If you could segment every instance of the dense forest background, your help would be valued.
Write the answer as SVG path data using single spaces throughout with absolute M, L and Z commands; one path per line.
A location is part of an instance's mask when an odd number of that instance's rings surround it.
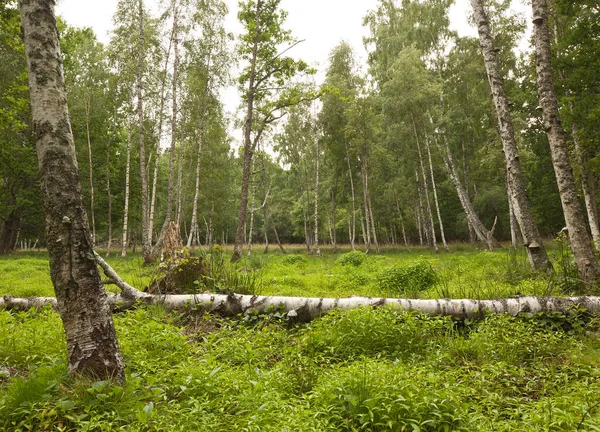
M 305 63 L 288 57 L 297 41 L 285 27 L 285 14 L 274 0 L 264 0 L 260 18 L 253 0 L 241 4 L 239 18 L 245 32 L 235 39 L 223 25 L 227 5 L 218 0 L 173 0 L 155 17 L 136 0 L 121 0 L 114 18 L 114 27 L 109 44 L 100 43 L 90 28 L 75 28 L 59 19 L 68 100 L 86 206 L 96 246 L 121 250 L 124 244 L 141 246 L 146 234 L 152 244 L 160 241 L 162 229 L 172 219 L 179 224 L 185 245 L 232 243 L 236 236 L 245 163 L 249 171 L 243 234 L 245 243 L 305 243 L 308 251 L 318 253 L 319 244 L 364 244 L 376 250 L 383 243 L 436 245 L 453 241 L 477 241 L 476 231 L 461 199 L 469 201 L 478 219 L 499 240 L 519 241 L 507 193 L 507 176 L 497 118 L 478 38 L 460 37 L 449 29 L 448 11 L 453 1 L 382 1 L 366 15 L 368 68 L 361 68 L 351 47 L 345 41 L 332 48 L 323 83 L 315 81 L 315 70 Z M 550 1 L 550 26 L 555 84 L 582 206 L 587 212 L 592 234 L 598 231 L 595 191 L 599 175 L 600 59 L 600 10 L 593 0 Z M 44 246 L 44 219 L 40 202 L 34 136 L 31 126 L 26 63 L 16 2 L 0 3 L 0 252 L 7 253 L 19 247 Z M 526 18 L 512 12 L 509 1 L 490 0 L 486 4 L 514 127 L 527 194 L 541 236 L 554 236 L 565 223 L 538 100 L 533 52 L 515 49 L 526 28 Z M 223 90 L 230 85 L 239 85 L 245 121 L 226 117 L 223 107 Z M 232 139 L 232 130 L 243 130 L 247 144 Z M 255 30 L 267 21 L 268 25 L 256 44 Z

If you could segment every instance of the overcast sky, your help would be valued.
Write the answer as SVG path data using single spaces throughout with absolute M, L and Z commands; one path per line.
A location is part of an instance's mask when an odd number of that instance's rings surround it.
M 378 0 L 281 0 L 281 7 L 288 12 L 285 28 L 290 29 L 294 37 L 305 41 L 296 46 L 289 54 L 294 57 L 303 59 L 320 70 L 316 81 L 322 80 L 331 49 L 343 40 L 351 44 L 358 58 L 365 60 L 366 54 L 362 41 L 367 32 L 366 28 L 362 26 L 362 21 L 367 12 L 375 8 Z M 116 10 L 117 0 L 86 1 L 82 0 L 59 0 L 56 12 L 64 18 L 69 25 L 79 27 L 92 27 L 101 42 L 107 43 L 112 25 L 112 17 Z M 468 0 L 457 0 L 450 11 L 451 27 L 459 32 L 459 36 L 476 35 L 476 30 L 468 24 L 467 19 L 470 9 Z M 226 29 L 236 34 L 242 29 L 237 19 L 238 0 L 225 0 L 229 7 L 229 13 L 225 23 Z M 224 101 L 226 109 L 231 113 L 236 109 L 239 98 L 234 88 L 224 91 Z M 146 6 L 158 10 L 158 0 L 145 0 Z M 519 0 L 513 1 L 520 10 L 526 10 Z

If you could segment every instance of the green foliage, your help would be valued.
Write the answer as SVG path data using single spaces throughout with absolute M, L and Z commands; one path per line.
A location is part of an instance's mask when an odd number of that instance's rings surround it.
M 389 431 L 393 430 L 434 431 L 469 430 L 465 425 L 459 404 L 449 388 L 430 388 L 431 379 L 427 377 L 427 372 L 404 367 L 401 363 L 393 363 L 364 360 L 336 368 L 315 391 L 314 396 L 318 416 L 322 417 L 339 431 Z
M 359 308 L 351 310 L 331 312 L 315 323 L 305 341 L 308 352 L 317 353 L 330 361 L 355 360 L 363 356 L 394 358 L 408 358 L 425 355 L 429 350 L 434 350 L 438 343 L 440 338 L 446 336 L 452 329 L 452 324 L 450 320 L 444 317 L 431 318 L 422 314 L 402 312 L 391 308 L 374 309 L 370 308 Z
M 361 265 L 365 260 L 366 256 L 363 252 L 357 251 L 352 251 L 342 255 L 335 261 L 343 266 L 353 266 L 357 267 Z
M 211 252 L 202 253 L 203 261 L 208 266 L 208 270 L 207 274 L 198 279 L 197 284 L 209 291 L 220 293 L 256 294 L 260 293 L 261 285 L 260 273 L 257 271 L 249 270 L 243 267 L 243 263 L 235 264 L 230 263 L 220 246 L 215 246 Z
M 0 370 L 9 365 L 9 378 L 0 378 L 0 430 L 114 431 L 265 430 L 279 431 L 426 430 L 512 431 L 517 430 L 577 430 L 596 430 L 600 425 L 600 409 L 595 404 L 600 387 L 600 344 L 596 336 L 600 319 L 575 313 L 571 316 L 546 315 L 517 317 L 490 315 L 477 322 L 455 322 L 451 319 L 399 311 L 393 308 L 363 308 L 333 312 L 307 325 L 290 327 L 273 311 L 265 317 L 223 318 L 200 315 L 172 313 L 157 306 L 115 314 L 116 329 L 128 367 L 125 385 L 67 377 L 64 357 L 61 322 L 58 315 L 46 309 L 17 314 L 0 311 Z M 25 340 L 37 331 L 45 343 L 27 346 Z M 2 335 L 17 332 L 17 351 Z M 36 353 L 27 360 L 25 350 Z
M 432 287 L 439 281 L 440 277 L 438 273 L 429 262 L 422 261 L 417 263 L 406 266 L 389 268 L 381 271 L 377 277 L 377 282 L 379 287 L 382 291 L 391 295 L 403 295 L 416 296 L 420 292 Z
M 305 255 L 295 254 L 289 254 L 291 255 L 287 255 L 283 258 L 283 262 L 288 265 L 294 265 L 307 263 L 307 258 Z

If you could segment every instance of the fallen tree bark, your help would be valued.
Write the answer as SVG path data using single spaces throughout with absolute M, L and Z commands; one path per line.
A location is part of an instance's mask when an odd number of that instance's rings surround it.
M 594 313 L 600 312 L 600 297 L 571 297 L 567 298 L 526 296 L 496 300 L 445 299 L 405 299 L 360 297 L 338 298 L 314 298 L 225 294 L 167 295 L 147 295 L 137 300 L 114 294 L 110 294 L 107 299 L 113 310 L 123 310 L 141 305 L 160 304 L 169 310 L 183 310 L 190 309 L 232 316 L 267 312 L 275 310 L 286 312 L 290 320 L 306 322 L 318 317 L 336 308 L 344 309 L 365 306 L 378 307 L 387 305 L 409 311 L 419 311 L 432 316 L 441 315 L 463 318 L 480 318 L 489 313 L 506 313 L 513 316 L 525 313 L 546 313 L 551 312 L 568 313 L 575 308 Z M 16 298 L 9 296 L 0 299 L 0 309 L 16 309 L 21 310 L 48 305 L 56 308 L 56 299 L 51 297 Z

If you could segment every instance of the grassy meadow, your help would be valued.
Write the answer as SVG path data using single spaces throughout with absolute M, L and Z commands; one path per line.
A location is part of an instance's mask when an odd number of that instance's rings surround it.
M 529 431 L 600 431 L 600 318 L 575 309 L 570 316 L 551 315 L 491 316 L 475 322 L 403 312 L 389 308 L 336 311 L 308 324 L 290 324 L 278 310 L 266 315 L 227 318 L 212 316 L 196 311 L 168 312 L 157 306 L 114 314 L 118 335 L 127 366 L 127 383 L 121 387 L 105 381 L 75 380 L 66 374 L 66 350 L 59 315 L 47 309 L 24 312 L 0 311 L 0 430 L 109 431 Z M 453 245 L 451 253 L 433 254 L 429 249 L 386 249 L 379 255 L 322 249 L 324 257 L 307 257 L 301 248 L 288 246 L 288 254 L 264 253 L 256 246 L 253 255 L 232 267 L 228 263 L 228 251 L 205 255 L 215 278 L 199 281 L 191 290 L 226 290 L 229 285 L 254 294 L 330 297 L 354 295 L 425 298 L 492 298 L 516 295 L 566 295 L 581 292 L 568 254 L 557 244 L 550 251 L 557 270 L 554 275 L 535 275 L 529 270 L 525 253 L 504 248 L 490 254 L 468 245 Z M 52 295 L 46 254 L 41 252 L 0 257 L 0 295 Z M 124 259 L 111 257 L 108 262 L 132 285 L 142 288 L 161 271 L 142 267 L 139 255 Z

